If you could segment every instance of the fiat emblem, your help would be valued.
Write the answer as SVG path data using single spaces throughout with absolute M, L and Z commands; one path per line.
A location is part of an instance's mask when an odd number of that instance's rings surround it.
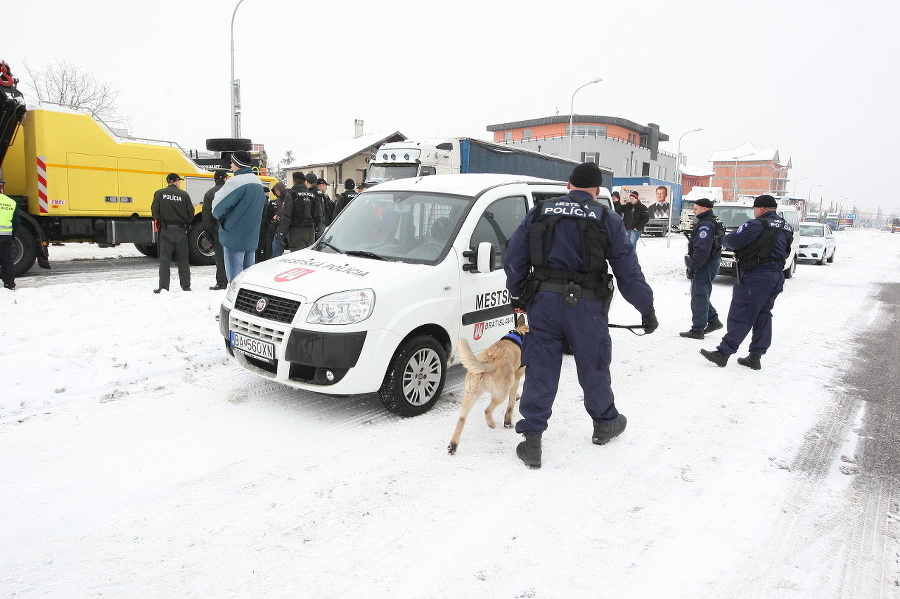
M 256 311 L 257 313 L 261 313 L 265 310 L 267 306 L 267 302 L 266 298 L 260 298 L 257 303 L 256 306 Z

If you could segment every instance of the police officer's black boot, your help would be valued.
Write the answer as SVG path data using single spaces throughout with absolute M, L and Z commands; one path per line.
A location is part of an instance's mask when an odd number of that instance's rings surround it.
M 592 438 L 592 443 L 599 445 L 603 445 L 607 443 L 612 439 L 618 436 L 625 430 L 627 423 L 627 419 L 623 414 L 619 414 L 614 420 L 608 421 L 594 420 L 594 428 Z
M 724 354 L 718 350 L 710 351 L 701 348 L 700 352 L 705 358 L 720 367 L 725 367 L 730 356 Z
M 750 353 L 746 358 L 738 358 L 737 360 L 738 364 L 748 367 L 754 370 L 761 370 L 761 355 L 757 354 Z
M 723 324 L 718 317 L 708 322 L 707 327 L 703 329 L 703 333 L 707 334 L 712 332 L 723 328 Z
M 520 442 L 516 448 L 516 452 L 519 458 L 531 469 L 539 469 L 541 466 L 541 458 L 542 454 L 541 445 L 541 439 L 542 433 L 524 433 L 524 441 Z

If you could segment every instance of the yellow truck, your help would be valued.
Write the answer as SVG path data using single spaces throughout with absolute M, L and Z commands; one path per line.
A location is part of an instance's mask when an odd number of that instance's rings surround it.
M 14 254 L 17 276 L 29 270 L 37 259 L 40 267 L 49 268 L 48 246 L 53 243 L 92 242 L 103 248 L 131 242 L 145 255 L 155 256 L 156 240 L 150 208 L 154 191 L 166 186 L 166 175 L 173 171 L 185 179 L 184 187 L 195 205 L 196 215 L 188 238 L 192 264 L 213 264 L 214 249 L 201 224 L 201 207 L 204 193 L 214 185 L 212 167 L 205 168 L 173 142 L 126 137 L 87 113 L 45 103 L 35 108 L 29 107 L 17 132 L 14 127 L 10 141 L 0 140 L 9 146 L 2 164 L 2 176 L 6 183 L 5 193 L 20 203 L 22 222 L 15 235 Z M 225 150 L 229 142 L 239 144 L 229 150 L 250 150 L 250 139 L 215 139 L 206 141 L 209 149 Z M 229 162 L 224 152 L 215 162 Z M 276 181 L 270 177 L 262 177 L 272 183 Z

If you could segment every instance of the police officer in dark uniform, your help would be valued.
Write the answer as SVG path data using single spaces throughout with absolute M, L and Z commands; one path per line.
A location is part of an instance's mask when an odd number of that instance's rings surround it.
M 613 288 L 607 265 L 611 266 L 623 297 L 641 312 L 644 331 L 651 334 L 658 326 L 653 305 L 653 294 L 642 273 L 632 244 L 628 241 L 622 220 L 596 201 L 602 181 L 600 168 L 593 162 L 577 165 L 570 176 L 567 196 L 543 202 L 530 211 L 510 239 L 504 265 L 513 307 L 528 312 L 530 332 L 524 338 L 522 362 L 528 366 L 520 406 L 521 418 L 515 428 L 526 439 L 517 446 L 517 454 L 530 469 L 541 466 L 541 435 L 546 429 L 558 386 L 564 346 L 568 342 L 574 355 L 579 381 L 584 392 L 584 405 L 593 422 L 592 443 L 603 445 L 624 431 L 627 419 L 616 410 L 610 379 L 611 346 L 607 314 Z
M 356 197 L 360 194 L 355 191 L 355 183 L 353 179 L 347 178 L 344 183 L 345 191 L 341 193 L 335 207 L 334 218 Z
M 226 289 L 228 283 L 225 270 L 224 261 L 224 252 L 219 237 L 219 221 L 212 216 L 212 202 L 216 192 L 220 190 L 224 184 L 228 176 L 228 172 L 224 169 L 217 169 L 214 174 L 214 181 L 215 185 L 206 192 L 204 196 L 202 211 L 202 221 L 203 227 L 214 246 L 216 271 L 216 284 L 209 289 L 212 290 L 221 290 Z
M 724 224 L 712 212 L 713 204 L 708 198 L 700 198 L 694 205 L 693 212 L 697 220 L 691 231 L 688 247 L 690 262 L 688 269 L 688 277 L 691 281 L 691 299 L 692 325 L 689 331 L 678 333 L 682 338 L 703 339 L 706 333 L 710 333 L 723 327 L 716 310 L 710 301 L 713 279 L 718 275 L 721 259 L 721 240 L 725 232 Z
M 190 273 L 188 249 L 188 231 L 195 214 L 195 210 L 189 194 L 180 188 L 182 178 L 176 173 L 170 173 L 167 177 L 168 187 L 156 191 L 151 204 L 151 212 L 153 219 L 157 222 L 158 232 L 157 244 L 159 261 L 159 286 L 153 293 L 158 293 L 169 288 L 170 276 L 170 265 L 173 255 L 177 263 L 181 287 L 185 291 L 190 291 Z
M 315 224 L 315 236 L 313 242 L 321 236 L 324 230 L 325 220 L 325 208 L 324 206 L 325 198 L 324 194 L 317 186 L 319 178 L 311 172 L 306 174 L 305 179 L 308 187 L 308 191 L 313 194 L 314 200 L 312 215 L 313 220 Z
M 289 236 L 289 250 L 294 251 L 308 247 L 314 243 L 316 238 L 317 198 L 307 185 L 303 173 L 295 172 L 292 176 L 295 184 L 289 191 L 288 195 L 285 199 L 282 211 L 284 224 L 288 228 Z
M 727 331 L 715 351 L 700 350 L 704 357 L 720 367 L 724 367 L 731 355 L 737 352 L 739 346 L 752 328 L 752 333 L 748 356 L 737 360 L 739 364 L 758 371 L 761 367 L 760 360 L 771 344 L 772 332 L 771 313 L 776 297 L 783 291 L 785 262 L 789 255 L 793 236 L 793 228 L 776 214 L 777 202 L 771 195 L 760 195 L 754 201 L 754 218 L 723 237 L 723 245 L 735 251 L 737 263 L 737 277 L 727 320 Z

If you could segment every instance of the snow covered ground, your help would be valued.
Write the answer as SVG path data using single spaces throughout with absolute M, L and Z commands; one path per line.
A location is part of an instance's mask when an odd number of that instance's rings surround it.
M 223 292 L 206 291 L 214 283 L 212 267 L 193 268 L 194 291 L 153 295 L 157 275 L 152 260 L 128 269 L 93 268 L 65 261 L 137 253 L 75 245 L 51 248 L 54 263 L 73 267 L 66 273 L 37 271 L 18 280 L 18 291 L 0 294 L 0 515 L 0 597 L 318 597 L 483 598 L 662 597 L 898 597 L 900 508 L 880 514 L 876 553 L 850 546 L 849 506 L 859 494 L 853 462 L 864 408 L 840 382 L 857 336 L 878 319 L 877 283 L 900 283 L 900 235 L 863 230 L 839 233 L 836 262 L 826 266 L 801 265 L 775 306 L 775 342 L 758 373 L 732 363 L 720 370 L 703 359 L 697 350 L 716 347 L 718 333 L 701 342 L 677 337 L 690 326 L 688 284 L 683 274 L 684 239 L 643 239 L 639 257 L 655 294 L 660 330 L 643 338 L 615 329 L 613 376 L 618 408 L 630 419 L 627 432 L 603 448 L 590 444 L 591 421 L 584 411 L 571 357 L 565 359 L 562 385 L 544 443 L 544 467 L 534 472 L 523 467 L 513 451 L 520 438 L 512 430 L 486 428 L 474 409 L 455 456 L 445 450 L 457 419 L 464 371 L 453 367 L 442 401 L 424 416 L 405 420 L 386 413 L 376 396 L 338 398 L 294 391 L 242 371 L 226 359 L 215 319 Z M 634 324 L 640 317 L 621 299 L 613 307 L 611 322 Z M 732 281 L 719 277 L 712 296 L 725 315 Z M 825 435 L 827 451 L 811 449 Z M 834 405 L 851 406 L 837 418 Z

